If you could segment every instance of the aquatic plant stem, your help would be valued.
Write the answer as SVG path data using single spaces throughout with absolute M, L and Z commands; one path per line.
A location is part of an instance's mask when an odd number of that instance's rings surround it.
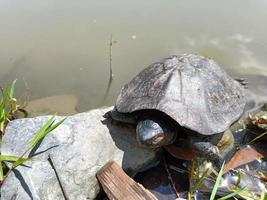
M 103 99 L 101 103 L 102 105 L 104 104 L 106 100 L 112 84 L 112 82 L 114 78 L 114 76 L 112 66 L 112 48 L 113 46 L 117 41 L 113 39 L 113 35 L 111 33 L 109 43 L 109 79 L 108 83 Z
M 113 41 L 113 37 L 111 33 L 110 37 L 109 46 L 109 60 L 110 74 L 110 80 L 114 80 L 113 79 L 114 74 L 113 76 L 112 64 L 112 47 L 114 42 L 115 44 L 115 41 Z

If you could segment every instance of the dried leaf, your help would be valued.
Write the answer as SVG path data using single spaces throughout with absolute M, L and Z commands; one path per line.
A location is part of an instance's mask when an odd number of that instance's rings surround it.
M 237 151 L 230 160 L 225 166 L 225 173 L 232 169 L 236 168 L 240 166 L 259 159 L 263 158 L 263 155 L 258 152 L 253 148 L 251 146 L 247 146 Z

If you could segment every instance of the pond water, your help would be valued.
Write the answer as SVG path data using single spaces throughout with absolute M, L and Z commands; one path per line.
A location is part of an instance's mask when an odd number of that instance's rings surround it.
M 233 76 L 242 76 L 247 78 L 250 83 L 250 89 L 261 95 L 267 95 L 267 28 L 266 24 L 267 16 L 267 0 L 244 0 L 228 1 L 206 0 L 170 0 L 166 1 L 154 0 L 120 0 L 99 1 L 93 0 L 74 0 L 70 1 L 56 0 L 30 0 L 26 1 L 14 0 L 0 0 L 0 79 L 2 83 L 7 80 L 18 79 L 17 91 L 20 96 L 27 87 L 30 91 L 30 99 L 34 100 L 51 96 L 75 97 L 78 103 L 74 105 L 77 111 L 84 111 L 104 105 L 113 105 L 121 87 L 146 66 L 166 56 L 186 52 L 193 52 L 208 56 L 214 59 L 229 73 Z M 112 48 L 112 62 L 114 77 L 109 93 L 104 104 L 103 99 L 108 83 L 109 75 L 109 44 L 110 33 L 117 42 Z M 66 103 L 64 98 L 58 98 L 59 106 L 69 109 L 70 104 Z

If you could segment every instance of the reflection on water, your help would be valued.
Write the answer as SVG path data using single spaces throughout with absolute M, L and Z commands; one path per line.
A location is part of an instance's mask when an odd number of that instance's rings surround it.
M 0 35 L 0 75 L 1 81 L 18 78 L 18 89 L 21 94 L 24 89 L 24 78 L 31 90 L 31 98 L 34 99 L 56 95 L 70 94 L 76 96 L 79 100 L 77 107 L 78 111 L 84 111 L 94 107 L 100 106 L 108 82 L 109 74 L 108 41 L 111 33 L 118 42 L 113 49 L 114 81 L 106 104 L 112 105 L 122 86 L 147 65 L 169 55 L 184 52 L 196 52 L 213 58 L 233 76 L 239 75 L 249 78 L 250 88 L 257 92 L 267 96 L 267 91 L 264 86 L 267 82 L 267 59 L 266 55 L 267 45 L 266 39 L 267 31 L 265 24 L 267 16 L 267 0 L 256 1 L 246 0 L 228 1 L 198 0 L 169 1 L 151 0 L 121 1 L 117 0 L 103 1 L 86 1 L 78 0 L 74 1 L 52 0 L 43 1 L 39 0 L 31 0 L 24 2 L 17 0 L 0 0 L 0 22 L 1 26 Z

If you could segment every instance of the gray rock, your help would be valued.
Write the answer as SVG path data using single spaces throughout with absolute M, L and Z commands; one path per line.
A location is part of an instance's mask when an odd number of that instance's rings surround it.
M 27 162 L 25 166 L 19 166 L 7 179 L 1 189 L 1 200 L 17 199 L 22 200 L 35 199 L 50 200 L 64 199 L 63 194 L 58 181 L 54 170 L 48 160 L 49 155 L 52 160 L 66 194 L 70 200 L 77 200 L 94 199 L 99 191 L 99 186 L 95 176 L 97 171 L 109 160 L 115 160 L 126 170 L 130 173 L 136 172 L 156 160 L 156 152 L 138 147 L 135 138 L 135 133 L 134 128 L 117 126 L 102 117 L 110 108 L 106 109 L 100 109 L 74 115 L 67 118 L 64 123 L 43 139 L 39 147 L 30 153 L 30 155 L 35 155 L 33 161 Z M 2 154 L 19 156 L 27 147 L 28 142 L 39 129 L 51 116 L 42 116 L 40 117 L 15 120 L 10 123 L 7 128 L 3 139 L 2 150 Z M 63 117 L 57 117 L 58 121 Z

